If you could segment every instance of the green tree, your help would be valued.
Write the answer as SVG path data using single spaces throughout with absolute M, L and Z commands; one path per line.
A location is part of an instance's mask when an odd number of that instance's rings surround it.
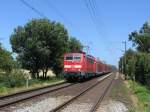
M 138 53 L 137 57 L 136 66 L 136 70 L 135 75 L 136 81 L 140 82 L 142 84 L 149 84 L 149 88 L 150 86 L 150 54 L 146 53 Z
M 136 31 L 130 33 L 132 34 L 129 34 L 129 40 L 133 42 L 133 46 L 136 46 L 137 50 L 140 51 L 149 53 L 150 51 L 150 24 L 149 26 L 148 22 L 145 22 L 142 27 L 138 32 Z
M 13 68 L 14 62 L 10 52 L 3 48 L 2 47 L 0 43 L 0 69 L 1 69 L 7 72 L 11 72 L 11 71 Z
M 119 68 L 122 72 L 123 73 L 125 74 L 125 79 L 128 77 L 132 79 L 133 80 L 135 73 L 135 71 L 136 67 L 135 69 L 136 57 L 136 52 L 131 49 L 127 50 L 126 54 L 124 54 L 124 56 L 120 58 L 119 64 Z M 125 64 L 125 57 L 126 59 L 126 67 Z
M 78 52 L 82 51 L 83 47 L 83 46 L 80 41 L 73 37 L 72 36 L 69 40 L 68 44 L 69 52 Z
M 123 57 L 120 58 L 119 65 L 120 70 L 124 72 L 123 73 L 127 74 L 132 80 L 135 79 L 135 81 L 136 81 L 144 85 L 148 85 L 146 86 L 150 87 L 150 25 L 146 22 L 145 22 L 142 27 L 138 32 L 136 31 L 129 34 L 129 40 L 132 41 L 133 46 L 135 46 L 137 50 L 138 51 L 134 51 L 130 49 L 125 53 Z M 124 66 L 124 59 L 126 56 L 126 66 Z
M 21 63 L 23 67 L 24 68 L 28 69 L 32 73 L 32 77 L 39 77 L 39 70 L 42 70 L 43 72 L 43 76 L 45 76 L 46 77 L 48 69 L 49 68 L 51 68 L 56 73 L 60 72 L 61 71 L 55 68 L 61 68 L 60 62 L 61 63 L 64 52 L 68 51 L 67 50 L 68 40 L 68 35 L 67 31 L 63 25 L 59 23 L 50 21 L 46 19 L 33 19 L 23 26 L 19 26 L 16 28 L 11 36 L 10 41 L 12 46 L 13 52 L 17 53 L 18 55 L 18 59 Z

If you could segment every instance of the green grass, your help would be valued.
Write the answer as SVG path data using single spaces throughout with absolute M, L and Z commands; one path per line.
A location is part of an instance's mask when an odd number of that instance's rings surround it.
M 115 86 L 116 87 L 112 88 L 111 92 L 111 96 L 117 98 L 119 97 L 117 96 L 121 96 L 127 99 L 128 97 L 128 90 L 124 84 L 122 83 L 118 83 L 120 84 L 115 84 Z M 130 100 L 129 98 L 128 100 Z
M 129 80 L 130 88 L 133 92 L 138 98 L 139 102 L 139 106 L 141 109 L 139 110 L 142 110 L 144 112 L 150 112 L 150 90 L 146 87 L 137 83 L 132 83 L 134 82 L 130 81 Z
M 136 112 L 136 110 L 133 106 L 132 108 L 129 108 L 128 112 Z
M 0 93 L 7 93 L 8 89 L 8 87 L 4 86 L 6 85 L 0 84 Z
M 33 79 L 29 80 L 29 86 L 27 89 L 26 84 L 25 82 L 22 86 L 16 87 L 8 87 L 6 83 L 4 82 L 0 82 L 0 95 L 4 95 L 13 93 L 18 92 L 24 90 L 31 89 L 44 86 L 56 84 L 62 82 L 66 81 L 62 78 L 52 77 L 50 77 L 50 78 L 46 80 L 42 79 Z
M 64 81 L 64 79 L 63 78 L 51 77 L 49 77 L 51 78 L 46 80 L 42 79 L 34 79 L 29 81 L 29 85 L 39 84 L 44 85 L 48 85 L 46 84 L 50 85 L 48 84 L 54 84 L 55 83 Z
M 14 70 L 11 72 L 5 72 L 1 71 L 0 74 L 0 95 L 4 95 L 20 91 L 28 89 L 32 89 L 33 88 L 40 87 L 48 85 L 56 84 L 57 83 L 62 82 L 64 81 L 64 77 L 63 79 L 62 75 L 59 75 L 59 77 L 47 77 L 47 79 L 43 79 L 41 76 L 39 79 L 32 79 L 28 80 L 28 88 L 27 87 L 27 79 L 26 76 L 28 75 L 23 72 L 19 70 Z

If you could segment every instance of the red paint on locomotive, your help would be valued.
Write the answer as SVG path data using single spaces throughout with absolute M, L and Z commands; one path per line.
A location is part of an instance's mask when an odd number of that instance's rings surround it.
M 96 60 L 96 58 L 90 55 L 88 55 L 85 53 L 66 53 L 64 56 L 64 73 L 66 77 L 70 77 L 74 78 L 75 77 L 82 78 L 80 77 L 85 78 L 97 75 L 98 74 L 108 72 L 108 66 L 100 61 L 98 60 Z

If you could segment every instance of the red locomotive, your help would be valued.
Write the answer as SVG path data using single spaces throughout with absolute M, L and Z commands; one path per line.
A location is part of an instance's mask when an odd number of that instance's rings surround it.
M 88 78 L 100 75 L 100 74 L 109 72 L 109 70 L 107 65 L 98 60 L 94 57 L 90 55 L 85 54 L 87 53 L 81 52 L 83 53 L 66 53 L 64 56 L 64 77 L 68 80 L 76 79 L 79 80 Z

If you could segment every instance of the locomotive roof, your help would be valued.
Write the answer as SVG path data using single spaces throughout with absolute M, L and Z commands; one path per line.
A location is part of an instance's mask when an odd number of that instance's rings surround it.
M 94 58 L 95 60 L 95 57 L 91 55 L 87 54 L 84 52 L 75 52 L 71 53 L 65 53 L 65 55 L 69 55 L 74 54 L 72 55 L 77 54 L 84 54 L 88 57 L 90 58 Z
M 77 54 L 84 54 L 82 53 L 65 53 L 65 55 L 71 55 L 74 54 L 72 55 Z

